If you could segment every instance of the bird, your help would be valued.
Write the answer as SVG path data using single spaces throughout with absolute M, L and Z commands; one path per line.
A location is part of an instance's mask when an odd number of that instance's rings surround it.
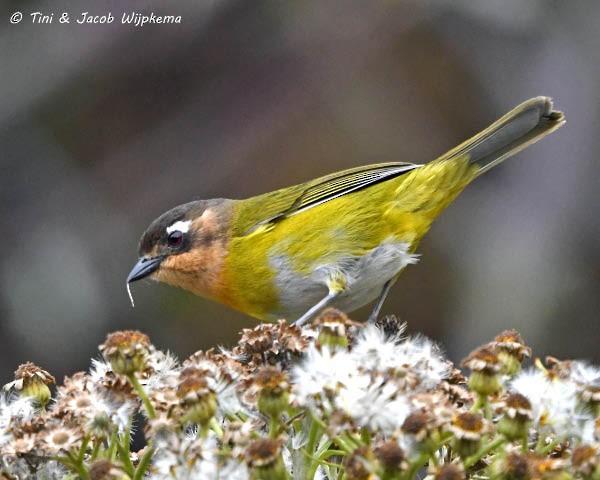
M 139 240 L 139 259 L 127 277 L 126 286 L 145 277 L 166 283 L 229 306 L 262 321 L 272 321 L 284 318 L 302 327 L 328 306 L 351 312 L 375 300 L 368 322 L 376 321 L 385 299 L 404 268 L 418 261 L 417 247 L 435 219 L 471 181 L 565 124 L 564 113 L 554 110 L 551 98 L 539 96 L 521 103 L 487 128 L 441 156 L 425 164 L 391 162 L 360 166 L 331 174 L 293 186 L 241 200 L 223 198 L 192 201 L 170 209 L 151 222 Z

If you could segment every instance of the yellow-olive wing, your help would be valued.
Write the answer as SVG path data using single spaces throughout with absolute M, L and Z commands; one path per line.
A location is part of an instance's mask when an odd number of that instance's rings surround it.
M 302 184 L 272 192 L 245 200 L 245 205 L 240 213 L 234 235 L 248 235 L 260 228 L 270 228 L 279 221 L 341 196 L 399 176 L 421 166 L 409 163 L 394 162 L 363 166 L 334 173 Z

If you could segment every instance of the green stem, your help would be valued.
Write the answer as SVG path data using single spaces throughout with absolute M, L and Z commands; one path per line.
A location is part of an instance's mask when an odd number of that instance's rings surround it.
M 98 456 L 101 447 L 101 443 L 103 442 L 96 441 L 94 444 L 94 445 L 91 456 L 91 460 L 92 462 L 96 460 Z
M 115 452 L 117 447 L 118 437 L 117 433 L 116 431 L 112 433 L 111 438 L 109 444 L 107 455 L 107 459 L 112 462 L 115 458 Z
M 327 438 L 326 440 L 319 445 L 314 455 L 319 458 L 326 452 L 327 452 L 333 441 Z
M 475 464 L 486 455 L 501 445 L 506 442 L 506 438 L 501 436 L 493 440 L 487 444 L 483 445 L 475 454 L 469 457 L 464 461 L 464 465 L 465 469 L 467 469 Z
M 67 452 L 67 457 L 70 461 L 72 470 L 73 468 L 82 480 L 89 480 L 89 474 L 87 470 L 84 466 L 82 461 L 81 461 L 72 454 Z
M 324 465 L 325 459 L 333 455 L 346 455 L 346 452 L 339 450 L 328 450 L 329 446 L 331 445 L 332 441 L 328 439 L 318 448 L 314 456 L 312 455 L 305 455 L 312 460 L 311 465 L 306 478 L 313 479 L 319 466 L 320 465 Z
M 340 465 L 321 459 L 309 454 L 305 449 L 304 453 L 307 457 L 315 462 L 316 467 L 314 472 L 313 472 L 311 468 L 311 473 L 313 473 L 313 476 L 309 476 L 306 478 L 314 478 L 314 474 L 319 465 L 324 465 L 336 468 L 340 468 Z
M 132 480 L 142 480 L 148 468 L 151 459 L 154 453 L 154 449 L 150 445 L 142 458 L 141 458 Z
M 345 451 L 341 450 L 327 450 L 327 451 L 322 454 L 322 455 L 318 457 L 320 459 L 327 458 L 331 456 L 337 455 L 342 456 L 346 456 L 347 454 Z
M 486 419 L 491 420 L 491 411 L 488 397 L 484 395 L 478 394 L 475 402 L 471 410 L 474 412 L 481 410 L 483 410 L 483 415 Z
M 217 436 L 220 439 L 222 439 L 224 433 L 223 430 L 217 421 L 215 417 L 212 417 L 209 422 L 209 426 Z
M 425 452 L 419 455 L 414 461 L 410 462 L 410 467 L 406 478 L 410 480 L 414 478 L 416 473 L 418 469 L 424 466 L 427 462 L 429 458 L 429 454 Z
M 276 439 L 278 435 L 279 427 L 279 423 L 275 418 L 271 416 L 270 418 L 269 425 L 269 438 Z
M 370 445 L 372 440 L 371 435 L 371 434 L 367 428 L 362 428 L 360 438 L 361 438 L 361 442 L 366 445 Z
M 345 433 L 342 435 L 344 440 L 347 444 L 351 446 L 352 450 L 353 451 L 363 445 L 361 440 L 360 438 L 349 433 Z M 336 437 L 336 439 L 340 438 L 341 437 Z
M 142 400 L 145 406 L 149 419 L 155 419 L 156 415 L 155 411 L 147 395 L 139 381 L 135 375 L 135 373 L 131 373 L 128 377 L 134 388 Z
M 83 437 L 83 438 L 79 453 L 77 459 L 78 462 L 82 464 L 83 460 L 87 446 L 89 442 L 90 438 L 89 434 L 88 434 Z
M 345 439 L 340 436 L 334 438 L 334 441 L 344 450 L 346 454 L 350 454 L 356 449 L 353 445 L 348 443 Z
M 540 431 L 537 443 L 535 448 L 535 452 L 539 454 L 543 451 L 546 445 L 546 438 Z
M 129 450 L 131 443 L 131 428 L 133 420 L 133 418 L 129 418 L 126 430 L 125 431 L 125 437 L 123 440 L 123 445 L 126 445 Z
M 523 435 L 521 442 L 521 450 L 523 453 L 527 453 L 529 449 L 528 439 L 528 435 L 527 433 Z
M 313 415 L 311 418 L 311 424 L 309 432 L 309 436 L 307 444 L 306 451 L 312 456 L 315 450 L 315 447 L 321 435 L 321 431 L 322 427 Z
M 544 456 L 545 456 L 549 454 L 560 442 L 557 438 L 541 449 L 542 450 L 537 452 Z
M 116 442 L 116 447 L 118 451 L 123 468 L 129 477 L 133 477 L 135 473 L 135 468 L 132 463 L 130 457 L 129 446 L 125 447 L 126 446 L 119 441 Z

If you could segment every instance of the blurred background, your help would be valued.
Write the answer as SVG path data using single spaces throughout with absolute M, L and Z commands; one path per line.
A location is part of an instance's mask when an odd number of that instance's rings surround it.
M 172 206 L 198 198 L 251 196 L 361 164 L 391 161 L 426 162 L 471 136 L 524 99 L 538 95 L 552 96 L 568 118 L 567 126 L 474 183 L 439 219 L 420 247 L 421 263 L 406 270 L 388 298 L 382 313 L 394 313 L 408 322 L 410 332 L 422 332 L 443 345 L 454 362 L 505 328 L 517 327 L 538 356 L 552 355 L 600 361 L 600 158 L 600 32 L 600 1 L 370 1 L 110 1 L 100 2 L 21 0 L 0 3 L 0 229 L 4 252 L 0 257 L 0 384 L 12 380 L 12 372 L 22 361 L 35 361 L 58 377 L 86 368 L 108 332 L 120 329 L 142 329 L 161 349 L 169 349 L 182 358 L 201 348 L 234 344 L 241 328 L 256 324 L 252 319 L 174 288 L 148 282 L 132 284 L 137 307 L 130 307 L 124 280 L 136 260 L 138 239 L 151 220 Z M 121 14 L 132 12 L 182 16 L 181 24 L 133 26 L 120 24 Z M 77 25 L 73 20 L 84 11 L 116 17 L 112 25 Z M 31 24 L 30 12 L 55 13 L 53 24 Z M 19 25 L 8 22 L 15 10 L 26 16 Z M 71 13 L 71 25 L 57 23 L 62 11 Z M 369 307 L 352 315 L 365 320 Z

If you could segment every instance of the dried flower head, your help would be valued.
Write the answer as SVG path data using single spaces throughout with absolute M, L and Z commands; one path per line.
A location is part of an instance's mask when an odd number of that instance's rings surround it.
M 318 328 L 317 346 L 326 345 L 332 348 L 340 347 L 345 348 L 350 344 L 351 338 L 350 331 L 351 327 L 359 327 L 360 325 L 350 319 L 342 312 L 334 308 L 327 308 L 313 321 L 313 326 Z
M 581 445 L 574 448 L 571 459 L 571 463 L 574 470 L 576 472 L 587 477 L 591 476 L 593 472 L 598 470 L 599 466 L 598 450 L 597 447 L 586 445 Z
M 464 470 L 461 464 L 446 464 L 438 467 L 434 469 L 434 480 L 462 480 L 466 478 Z
M 33 453 L 38 444 L 36 435 L 30 434 L 24 434 L 24 435 L 13 438 L 4 444 L 4 445 L 0 450 L 0 457 L 5 456 L 19 456 Z
M 403 472 L 408 470 L 409 465 L 404 451 L 395 440 L 386 440 L 377 444 L 374 450 L 375 457 L 381 477 L 386 478 L 392 478 L 397 477 Z
M 558 480 L 567 480 L 573 477 L 566 471 L 567 463 L 565 459 L 557 458 L 542 457 L 534 454 L 527 455 L 528 471 L 529 477 L 533 480 L 541 479 Z
M 410 450 L 414 449 L 429 452 L 434 452 L 437 448 L 440 436 L 440 428 L 443 424 L 443 420 L 439 419 L 432 411 L 426 408 L 422 408 L 413 412 L 406 417 L 401 427 L 401 431 L 406 435 L 406 439 L 410 442 Z
M 533 417 L 532 406 L 528 398 L 516 391 L 505 396 L 499 404 L 499 411 L 504 414 L 498 423 L 498 431 L 511 440 L 521 439 L 525 438 L 528 434 L 530 424 Z
M 250 443 L 245 452 L 246 461 L 250 469 L 250 480 L 257 480 L 266 479 L 281 480 L 289 478 L 281 454 L 281 444 L 279 440 L 267 438 L 261 438 Z
M 210 420 L 215 415 L 217 407 L 217 398 L 204 370 L 188 367 L 181 371 L 176 393 L 185 412 L 181 421 L 199 424 L 203 426 L 207 425 Z
M 406 329 L 406 323 L 394 315 L 389 315 L 382 317 L 378 318 L 375 322 L 376 327 L 383 332 L 385 338 L 390 338 L 397 339 L 403 334 Z
M 515 330 L 506 330 L 497 335 L 492 344 L 498 351 L 502 351 L 515 356 L 520 363 L 525 358 L 531 357 L 531 347 L 528 347 L 523 340 L 520 333 Z
M 501 366 L 498 356 L 494 349 L 488 345 L 480 347 L 469 354 L 461 363 L 461 365 L 473 371 L 482 372 L 493 374 L 500 372 Z
M 551 378 L 566 379 L 570 377 L 572 370 L 573 360 L 561 360 L 555 357 L 551 356 L 546 356 L 545 363 L 548 368 L 547 373 Z
M 273 365 L 279 363 L 283 366 L 287 366 L 291 357 L 296 357 L 306 349 L 309 343 L 309 338 L 303 335 L 303 330 L 295 325 L 288 325 L 284 320 L 280 320 L 276 323 L 270 324 L 261 324 L 253 329 L 243 329 L 241 338 L 237 346 L 231 351 L 234 358 L 250 366 L 255 366 L 263 364 L 269 364 Z
M 57 425 L 49 429 L 44 430 L 38 435 L 41 442 L 41 447 L 45 454 L 49 456 L 57 455 L 62 452 L 71 452 L 78 448 L 79 448 L 83 433 L 81 430 L 69 428 Z
M 469 385 L 473 391 L 481 395 L 489 395 L 498 392 L 501 388 L 501 380 L 499 374 L 502 368 L 502 364 L 497 354 L 491 346 L 487 345 L 479 348 L 474 351 L 466 358 L 462 362 L 463 366 L 470 369 L 472 372 L 469 378 Z
M 148 336 L 138 331 L 129 330 L 127 331 L 119 331 L 109 334 L 104 343 L 100 346 L 100 350 L 106 361 L 110 363 L 115 372 L 126 375 L 130 375 L 139 372 L 143 372 L 146 368 L 149 360 L 149 356 L 154 349 Z
M 277 418 L 285 409 L 289 407 L 289 402 L 288 398 L 291 387 L 287 377 L 282 371 L 275 367 L 267 366 L 259 369 L 255 374 L 250 377 L 253 388 L 258 391 L 258 399 L 257 404 L 260 412 L 272 418 Z
M 44 408 L 47 404 L 51 397 L 49 386 L 55 384 L 55 378 L 49 373 L 31 362 L 26 362 L 18 367 L 15 373 L 15 380 L 5 385 L 4 388 L 6 391 L 13 390 L 19 391 L 20 395 L 24 397 L 32 397 L 38 406 Z
M 96 460 L 89 466 L 89 476 L 90 480 L 125 480 L 129 478 L 120 466 L 108 460 Z
M 242 458 L 247 447 L 253 440 L 253 434 L 261 428 L 262 423 L 255 420 L 249 419 L 245 421 L 237 420 L 228 423 L 224 430 L 223 436 L 221 440 L 223 445 L 230 449 L 232 457 L 240 459 Z
M 525 480 L 529 479 L 529 464 L 528 457 L 521 453 L 515 451 L 511 451 L 505 456 L 499 455 L 494 461 L 490 467 L 490 478 L 496 480 Z
M 462 458 L 468 457 L 476 453 L 480 446 L 483 436 L 488 430 L 481 415 L 473 412 L 461 412 L 454 416 L 450 425 L 449 430 L 453 434 L 454 438 L 453 444 L 455 449 Z
M 515 418 L 524 420 L 528 420 L 532 419 L 532 405 L 528 398 L 519 393 L 508 393 L 501 402 L 501 411 L 510 418 Z
M 352 452 L 352 454 L 347 457 L 344 463 L 345 473 L 349 480 L 369 480 L 374 478 L 374 455 L 372 450 L 366 446 L 358 448 Z
M 482 437 L 487 431 L 483 418 L 480 414 L 471 412 L 462 412 L 455 415 L 451 422 L 450 429 L 455 438 L 462 440 L 480 441 Z
M 137 395 L 130 381 L 123 375 L 115 373 L 110 363 L 97 359 L 93 359 L 89 377 L 89 383 L 93 384 L 95 389 L 101 391 L 115 400 L 121 402 L 137 400 Z

